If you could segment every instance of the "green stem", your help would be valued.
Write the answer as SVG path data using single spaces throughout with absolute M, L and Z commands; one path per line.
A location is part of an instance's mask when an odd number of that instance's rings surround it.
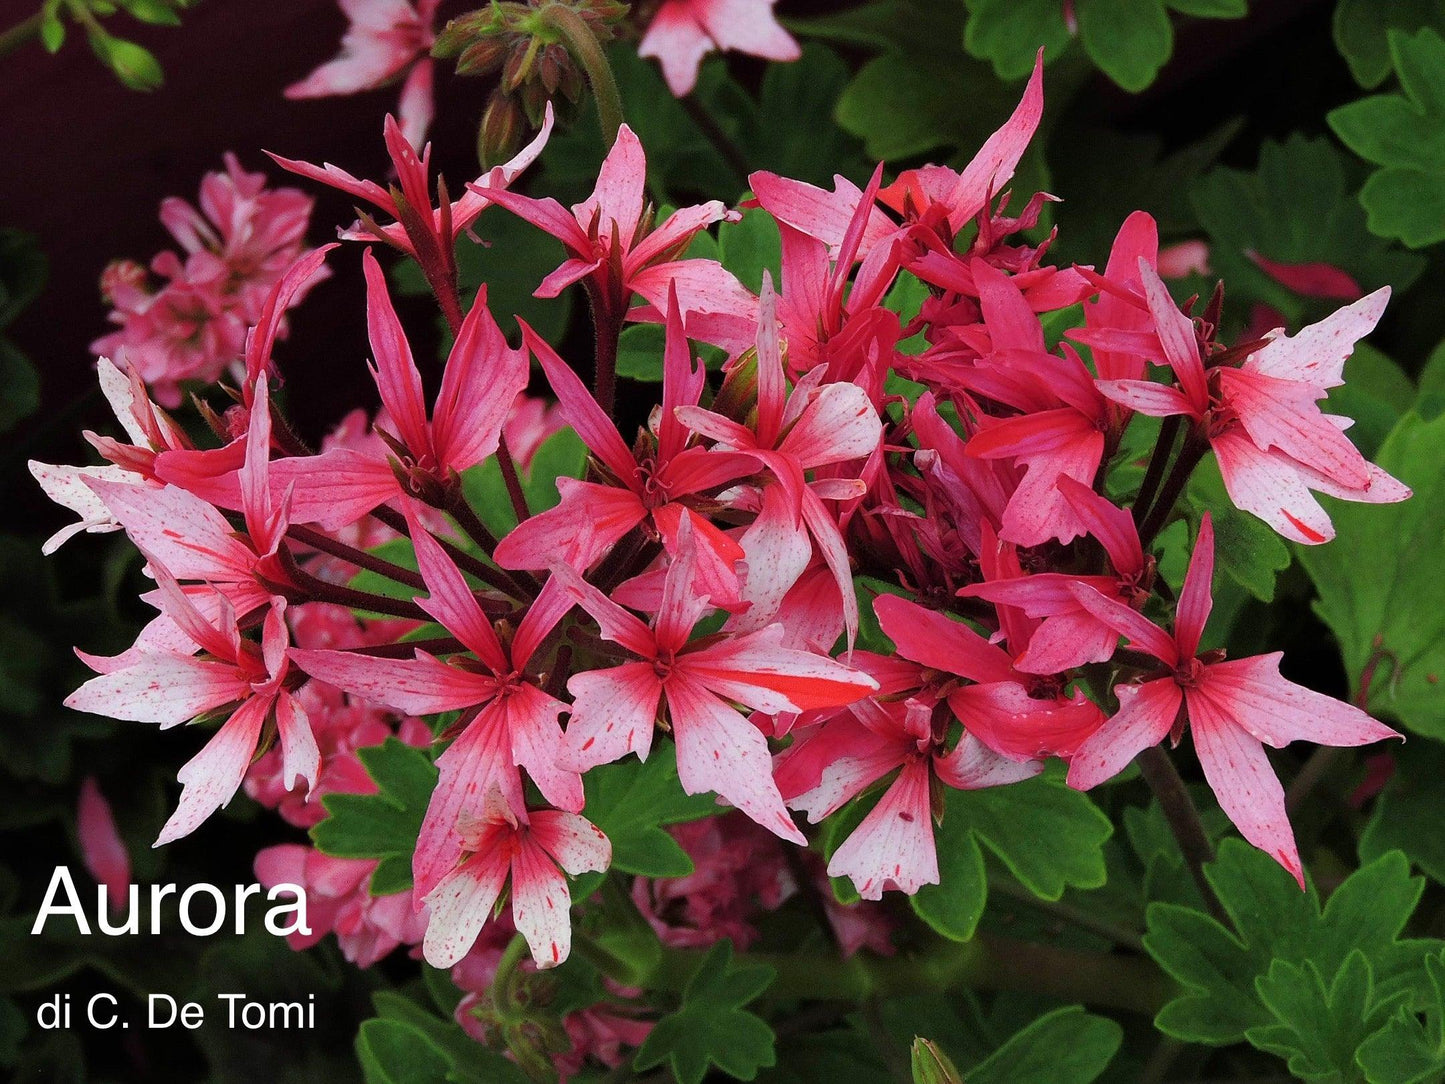
M 616 82 L 604 51 L 596 36 L 581 17 L 569 7 L 555 2 L 543 8 L 537 13 L 541 22 L 559 34 L 573 57 L 583 68 L 597 104 L 599 122 L 606 145 L 610 148 L 614 143 L 623 120 L 622 103 Z
M 1161 746 L 1156 745 L 1142 751 L 1136 759 L 1145 780 L 1158 801 L 1183 855 L 1187 867 L 1209 911 L 1227 929 L 1231 924 L 1214 890 L 1205 876 L 1203 867 L 1214 859 L 1214 849 L 1187 788 L 1172 760 Z
M 4 56 L 19 49 L 38 37 L 43 21 L 42 16 L 39 12 L 23 20 L 0 33 L 0 56 Z

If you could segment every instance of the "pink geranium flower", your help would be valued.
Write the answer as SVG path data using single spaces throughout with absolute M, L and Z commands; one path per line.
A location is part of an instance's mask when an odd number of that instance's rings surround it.
M 1356 342 L 1375 328 L 1391 292 L 1387 286 L 1289 337 L 1279 328 L 1238 367 L 1218 366 L 1206 369 L 1192 322 L 1175 305 L 1155 270 L 1141 259 L 1139 267 L 1144 299 L 1158 335 L 1159 355 L 1173 371 L 1179 387 L 1132 379 L 1101 380 L 1098 387 L 1105 395 L 1130 409 L 1157 416 L 1185 415 L 1214 449 L 1228 494 L 1234 505 L 1259 517 L 1286 538 L 1305 544 L 1322 544 L 1335 536 L 1331 520 L 1310 491 L 1323 492 L 1340 499 L 1369 503 L 1394 503 L 1410 497 L 1409 489 L 1363 457 L 1344 433 L 1341 417 L 1325 415 L 1317 403 L 1343 382 L 1343 367 Z
M 695 235 L 712 224 L 734 216 L 718 200 L 682 208 L 654 227 L 650 209 L 645 206 L 646 158 L 638 136 L 624 123 L 604 162 L 592 195 L 568 210 L 551 197 L 536 200 L 505 189 L 498 171 L 493 169 L 483 195 L 561 241 L 569 257 L 541 283 L 534 295 L 544 298 L 557 297 L 568 285 L 587 280 L 602 318 L 615 325 L 625 317 L 632 294 L 640 295 L 648 304 L 631 315 L 657 322 L 665 320 L 670 290 L 675 290 L 684 317 L 688 337 L 709 342 L 733 352 L 751 344 L 756 302 L 736 278 L 713 259 L 679 259 Z
M 465 956 L 493 912 L 505 886 L 510 882 L 512 921 L 525 938 L 538 968 L 554 967 L 568 957 L 571 943 L 570 894 L 563 871 L 574 876 L 590 871 L 604 872 L 611 863 L 611 843 L 600 830 L 580 815 L 554 810 L 516 811 L 494 791 L 490 791 L 482 818 L 464 821 L 459 827 L 463 859 L 424 898 L 430 913 L 423 945 L 424 958 L 434 967 L 450 967 Z
M 472 655 L 445 662 L 420 649 L 412 659 L 382 659 L 346 651 L 294 649 L 291 658 L 308 674 L 370 701 L 416 715 L 462 710 L 457 737 L 438 760 L 439 778 L 422 825 L 413 866 L 418 901 L 428 893 L 454 865 L 462 847 L 461 823 L 482 816 L 482 803 L 494 794 L 517 812 L 525 809 L 519 768 L 524 768 L 549 801 L 572 812 L 582 809 L 583 795 L 579 774 L 559 765 L 563 736 L 558 720 L 567 706 L 544 692 L 525 671 L 537 647 L 571 606 L 571 599 L 557 587 L 550 585 L 532 605 L 505 647 L 458 568 L 434 538 L 412 517 L 412 539 L 430 595 L 417 603 L 447 628 Z
M 771 773 L 770 755 L 764 735 L 732 706 L 733 701 L 764 712 L 796 712 L 851 703 L 877 688 L 873 679 L 821 655 L 782 647 L 780 624 L 755 632 L 688 640 L 696 623 L 712 608 L 695 584 L 696 557 L 690 528 L 684 520 L 678 550 L 668 568 L 661 607 L 652 626 L 648 626 L 562 564 L 553 573 L 600 626 L 602 635 L 637 656 L 637 662 L 575 674 L 567 685 L 575 700 L 566 736 L 567 757 L 580 771 L 635 753 L 644 760 L 651 748 L 660 703 L 666 703 L 667 723 L 676 741 L 679 780 L 688 794 L 712 791 L 782 838 L 801 843 L 804 838 L 788 816 Z
M 1080 745 L 1070 762 L 1069 785 L 1086 790 L 1114 776 L 1144 749 L 1170 737 L 1176 745 L 1188 727 L 1205 776 L 1226 814 L 1249 842 L 1274 857 L 1304 887 L 1303 871 L 1284 805 L 1284 793 L 1262 746 L 1282 747 L 1298 739 L 1336 746 L 1360 746 L 1400 735 L 1357 708 L 1288 681 L 1279 674 L 1280 652 L 1225 662 L 1223 652 L 1198 650 L 1212 605 L 1211 586 L 1214 563 L 1214 534 L 1206 511 L 1180 596 L 1173 633 L 1168 633 L 1131 608 L 1083 583 L 1072 589 L 1081 606 L 1128 640 L 1130 646 L 1162 662 L 1165 673 L 1149 680 L 1114 687 L 1121 709 Z
M 253 862 L 257 881 L 268 888 L 285 883 L 305 888 L 310 933 L 293 932 L 286 937 L 291 948 L 299 952 L 321 941 L 329 933 L 334 933 L 343 956 L 358 967 L 369 968 L 401 945 L 414 945 L 423 938 L 427 921 L 426 913 L 415 913 L 406 892 L 373 897 L 369 889 L 370 878 L 377 864 L 376 860 L 335 858 L 301 844 L 281 844 L 261 850 Z
M 183 250 L 162 252 L 151 262 L 151 270 L 165 281 L 153 291 L 143 270 L 128 261 L 108 268 L 102 280 L 103 290 L 114 307 L 109 319 L 121 329 L 94 342 L 91 348 L 99 354 L 125 358 L 164 405 L 174 407 L 180 403 L 182 382 L 210 383 L 241 359 L 248 328 L 259 322 L 268 293 L 301 253 L 313 200 L 294 188 L 267 189 L 265 175 L 243 171 L 234 155 L 225 155 L 226 173 L 208 173 L 200 184 L 199 208 L 173 196 L 163 201 L 159 217 Z M 290 306 L 301 302 L 304 288 L 289 298 Z M 306 285 L 306 289 L 325 276 L 319 269 Z
M 404 135 L 416 146 L 423 142 L 434 115 L 433 89 L 434 63 L 429 55 L 434 39 L 434 20 L 440 0 L 419 0 L 414 6 L 406 0 L 337 0 L 350 22 L 337 57 L 320 65 L 304 79 L 285 88 L 286 98 L 297 99 L 349 95 L 381 87 L 401 79 L 402 85 L 398 110 Z
M 800 57 L 801 51 L 796 41 L 777 21 L 772 9 L 777 0 L 663 0 L 638 47 L 639 56 L 658 58 L 670 90 L 679 98 L 690 93 L 696 85 L 699 66 L 704 56 L 713 51 L 737 51 L 776 61 L 793 61 Z

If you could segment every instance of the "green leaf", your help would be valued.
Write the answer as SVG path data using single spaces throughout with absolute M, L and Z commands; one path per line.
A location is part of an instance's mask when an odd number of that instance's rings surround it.
M 1086 0 L 1078 6 L 1079 31 L 1085 50 L 1103 72 L 1122 88 L 1132 93 L 1139 93 L 1150 85 L 1172 52 L 1173 30 L 1162 0 Z
M 40 389 L 38 373 L 30 360 L 6 339 L 0 336 L 0 434 L 10 429 L 20 421 L 34 413 L 40 405 Z
M 1033 69 L 1037 52 L 1042 46 L 1046 62 L 1052 61 L 1069 46 L 1071 38 L 1064 20 L 1064 6 L 1051 0 L 966 0 L 969 11 L 963 38 L 966 50 L 977 59 L 990 61 L 999 79 L 1009 81 L 1026 77 Z
M 356 1038 L 356 1051 L 367 1084 L 431 1084 L 449 1079 L 453 1061 L 420 1030 L 400 1021 L 375 1018 L 363 1022 Z
M 48 262 L 38 246 L 34 236 L 19 230 L 0 227 L 0 328 L 7 326 L 40 292 L 44 285 L 48 271 Z
M 1044 775 L 1015 785 L 972 791 L 948 790 L 943 820 L 935 832 L 941 883 L 925 886 L 911 899 L 914 911 L 939 933 L 955 940 L 970 940 L 986 905 L 987 889 L 982 845 L 995 855 L 1018 881 L 1042 899 L 1059 900 L 1067 887 L 1093 888 L 1105 884 L 1106 875 L 1102 846 L 1112 833 L 1112 823 L 1087 796 L 1070 788 L 1059 778 Z
M 693 872 L 693 862 L 663 828 L 667 825 L 700 819 L 720 811 L 712 794 L 686 795 L 677 778 L 674 746 L 669 742 L 658 743 L 645 763 L 634 758 L 592 769 L 584 777 L 587 816 L 610 838 L 613 850 L 612 867 L 624 872 L 647 877 L 680 877 Z
M 1256 598 L 1266 602 L 1273 600 L 1277 575 L 1291 564 L 1291 552 L 1275 532 L 1259 519 L 1234 507 L 1227 496 L 1217 464 L 1210 458 L 1201 464 L 1190 481 L 1187 493 L 1195 513 L 1191 518 L 1195 532 L 1203 510 L 1210 510 L 1216 533 L 1216 557 L 1220 569 Z
M 1220 166 L 1194 183 L 1189 194 L 1200 223 L 1209 236 L 1211 271 L 1229 283 L 1229 298 L 1257 300 L 1275 307 L 1296 327 L 1326 303 L 1305 299 L 1269 277 L 1248 257 L 1251 252 L 1284 264 L 1325 263 L 1345 271 L 1366 293 L 1387 284 L 1401 291 L 1417 278 L 1424 266 L 1422 258 L 1403 251 L 1373 235 L 1359 206 L 1349 198 L 1358 171 L 1326 140 L 1294 135 L 1283 143 L 1264 143 L 1253 173 Z
M 438 773 L 427 753 L 391 737 L 382 745 L 363 748 L 356 753 L 378 788 L 377 794 L 331 794 L 322 799 L 328 816 L 310 830 L 312 840 L 323 853 L 337 857 L 377 859 L 379 863 L 371 878 L 370 891 L 373 895 L 385 895 L 408 890 L 412 885 L 411 862 L 423 819 Z
M 511 341 L 520 341 L 515 316 L 525 319 L 543 339 L 556 342 L 567 328 L 572 304 L 571 290 L 554 299 L 536 299 L 531 292 L 565 257 L 559 242 L 516 216 L 494 210 L 481 215 L 471 229 L 460 236 L 455 249 L 459 288 L 468 306 L 480 286 L 487 285 L 487 308 Z M 399 293 L 409 296 L 428 296 L 431 290 L 415 261 L 406 260 L 397 262 L 390 271 Z M 442 357 L 450 347 L 450 335 L 443 335 Z
M 1272 1012 L 1277 1022 L 1248 1029 L 1245 1036 L 1252 1045 L 1285 1059 L 1291 1074 L 1298 1079 L 1334 1083 L 1363 1080 L 1355 1064 L 1355 1053 L 1360 1044 L 1381 1028 L 1408 992 L 1403 990 L 1386 999 L 1376 998 L 1369 961 L 1363 952 L 1353 951 L 1328 984 L 1312 960 L 1298 964 L 1275 959 L 1266 975 L 1255 980 L 1261 1003 Z
M 534 515 L 558 505 L 560 498 L 557 485 L 558 478 L 581 478 L 585 474 L 588 451 L 581 439 L 571 427 L 564 427 L 549 437 L 534 453 L 528 467 L 523 489 L 529 508 Z
M 775 1036 L 766 1021 L 742 1008 L 761 994 L 771 983 L 775 973 L 770 967 L 756 965 L 739 967 L 733 965 L 731 941 L 721 940 L 714 945 L 687 984 L 679 1009 L 661 1018 L 638 1050 L 633 1067 L 641 1072 L 667 1062 L 678 1084 L 700 1084 L 711 1064 L 738 1080 L 754 1080 L 759 1069 L 775 1064 Z
M 965 1072 L 967 1084 L 1089 1084 L 1103 1073 L 1123 1042 L 1123 1028 L 1112 1020 L 1086 1012 L 1081 1006 L 1068 1006 L 1048 1012 L 1014 1034 L 986 1059 Z
M 1412 743 L 1407 744 L 1394 754 L 1395 771 L 1374 805 L 1358 846 L 1361 863 L 1372 861 L 1392 850 L 1400 850 L 1420 870 L 1437 883 L 1445 884 L 1445 834 L 1438 830 L 1440 804 L 1439 783 L 1445 776 L 1445 748 L 1436 743 Z
M 1148 907 L 1145 947 L 1158 964 L 1185 989 L 1156 1015 L 1156 1026 L 1167 1035 L 1190 1042 L 1222 1046 L 1241 1041 L 1251 1029 L 1276 1025 L 1280 1020 L 1262 998 L 1255 980 L 1267 976 L 1276 960 L 1300 967 L 1309 960 L 1322 976 L 1336 976 L 1353 950 L 1362 952 L 1373 970 L 1375 998 L 1389 999 L 1402 990 L 1418 993 L 1425 979 L 1419 963 L 1427 952 L 1439 952 L 1440 942 L 1399 938 L 1423 890 L 1423 879 L 1411 877 L 1405 856 L 1393 851 L 1355 872 L 1335 891 L 1322 911 L 1313 886 L 1303 893 L 1273 858 L 1237 839 L 1225 839 L 1205 873 L 1238 933 L 1229 930 L 1196 908 L 1157 902 Z
M 1336 47 L 1347 62 L 1356 81 L 1365 89 L 1373 89 L 1385 81 L 1392 68 L 1388 39 L 1390 30 L 1412 32 L 1427 26 L 1439 26 L 1445 22 L 1445 0 L 1339 0 L 1333 14 L 1332 26 Z
M 619 377 L 650 383 L 660 383 L 663 375 L 663 359 L 665 344 L 665 330 L 661 324 L 632 324 L 624 328 L 619 337 L 616 371 Z
M 1398 719 L 1413 731 L 1445 738 L 1445 715 L 1440 708 L 1439 680 L 1445 673 L 1445 583 L 1436 572 L 1445 558 L 1445 415 L 1428 422 L 1411 412 L 1402 419 L 1377 454 L 1379 465 L 1414 489 L 1414 497 L 1394 505 L 1368 505 L 1330 501 L 1329 510 L 1339 535 L 1336 541 L 1319 547 L 1296 547 L 1296 553 L 1319 591 L 1315 611 L 1336 636 L 1354 695 L 1358 695 L 1365 675 L 1370 674 L 1367 708 L 1373 713 Z
M 1435 29 L 1427 28 L 1411 34 L 1391 29 L 1387 37 L 1391 62 L 1400 82 L 1401 93 L 1371 96 L 1331 111 L 1326 118 L 1338 137 L 1359 156 L 1381 167 L 1371 176 L 1360 193 L 1360 202 L 1368 213 L 1369 228 L 1379 236 L 1403 240 L 1409 247 L 1421 247 L 1445 238 L 1445 40 Z
M 464 1082 L 468 1084 L 525 1084 L 528 1078 L 518 1065 L 504 1056 L 477 1043 L 449 1016 L 441 1019 L 410 999 L 394 991 L 381 990 L 371 997 L 379 1017 L 362 1024 L 363 1030 L 370 1024 L 382 1023 L 399 1025 L 410 1032 L 402 1045 L 420 1049 L 417 1036 L 426 1042 L 425 1057 L 431 1057 L 433 1052 L 439 1053 L 448 1066 L 444 1075 L 428 1079 Z M 445 973 L 439 973 L 442 981 L 446 981 Z M 404 1071 L 404 1066 L 397 1066 L 397 1071 Z
M 163 73 L 157 58 L 148 50 L 137 43 L 92 30 L 89 36 L 90 43 L 99 58 L 112 69 L 119 81 L 129 89 L 146 92 L 158 89 L 163 83 Z
M 1425 1084 L 1445 1078 L 1445 954 L 1428 956 L 1424 962 L 1431 990 L 1424 1006 L 1425 1020 L 1407 1007 L 1401 1007 L 1387 1025 L 1363 1042 L 1356 1053 L 1356 1061 L 1370 1084 Z
M 777 224 L 763 208 L 750 208 L 743 211 L 740 222 L 720 224 L 718 236 L 719 256 L 722 265 L 733 273 L 749 290 L 759 293 L 764 270 L 770 271 L 775 288 L 779 286 L 781 279 L 781 242 Z M 774 65 L 768 71 L 779 70 L 782 66 Z

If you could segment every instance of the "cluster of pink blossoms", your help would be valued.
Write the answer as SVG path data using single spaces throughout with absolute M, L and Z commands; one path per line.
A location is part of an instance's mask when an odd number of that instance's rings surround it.
M 101 279 L 102 295 L 113 308 L 109 318 L 120 328 L 92 343 L 95 352 L 130 364 L 164 407 L 180 405 L 182 383 L 210 384 L 241 360 L 248 329 L 260 322 L 267 299 L 279 279 L 301 254 L 313 204 L 312 199 L 295 188 L 267 189 L 265 175 L 243 171 L 234 155 L 227 154 L 224 173 L 207 173 L 200 185 L 198 207 L 174 196 L 161 202 L 160 219 L 183 251 L 164 251 L 152 259 L 149 270 L 131 260 L 118 260 L 106 267 Z M 292 298 L 293 305 L 304 297 L 304 289 Z M 149 277 L 152 272 L 162 280 L 158 287 Z
M 501 901 L 542 969 L 567 959 L 571 943 L 569 876 L 609 868 L 612 844 L 585 815 L 584 775 L 672 741 L 682 790 L 711 794 L 783 842 L 808 844 L 795 812 L 816 823 L 870 790 L 879 798 L 825 865 L 868 899 L 939 882 L 933 827 L 946 790 L 1010 785 L 1061 759 L 1080 789 L 1109 780 L 1144 749 L 1189 734 L 1207 780 L 1238 830 L 1303 882 L 1302 866 L 1265 748 L 1300 740 L 1358 746 L 1395 735 L 1364 712 L 1283 679 L 1277 653 L 1234 661 L 1204 647 L 1215 556 L 1206 512 L 1182 585 L 1162 584 L 1153 548 L 1196 464 L 1213 453 L 1232 503 L 1300 544 L 1327 542 L 1332 527 L 1314 492 L 1362 502 L 1401 501 L 1409 491 L 1358 454 L 1340 417 L 1320 411 L 1356 341 L 1375 326 L 1387 297 L 1381 290 L 1290 336 L 1278 330 L 1232 345 L 1219 341 L 1220 299 L 1180 308 L 1160 281 L 1156 224 L 1141 212 L 1125 221 L 1103 271 L 1047 263 L 1049 245 L 1026 242 L 1047 197 L 1038 194 L 1011 217 L 1006 187 L 1039 122 L 1043 85 L 1037 69 L 1016 112 L 962 171 L 932 166 L 829 191 L 770 174 L 753 174 L 751 202 L 777 223 L 782 275 L 755 296 L 718 262 L 684 256 L 694 236 L 736 213 L 714 201 L 657 220 L 645 204 L 643 147 L 624 126 L 589 198 L 570 208 L 509 189 L 547 136 L 451 201 L 393 123 L 386 132 L 404 201 L 334 167 L 288 166 L 397 216 L 391 225 L 365 219 L 342 236 L 363 241 L 373 371 L 384 409 L 372 432 L 311 452 L 278 420 L 272 353 L 282 312 L 330 251 L 308 253 L 280 277 L 247 341 L 232 440 L 198 450 L 146 396 L 136 373 L 102 361 L 101 377 L 128 438 L 92 437 L 107 466 L 32 468 L 88 530 L 124 529 L 146 558 L 159 614 L 124 655 L 85 659 L 98 673 L 67 701 L 75 708 L 170 727 L 204 718 L 221 724 L 179 775 L 185 790 L 159 842 L 193 832 L 243 785 L 304 824 L 307 795 L 361 785 L 351 759 L 372 720 L 431 744 L 407 719 L 458 713 L 437 742 L 439 777 L 416 840 L 409 914 L 351 914 L 343 921 L 408 941 L 415 921 L 428 962 L 451 968 L 492 943 Z M 560 238 L 567 258 L 536 290 L 544 298 L 580 283 L 590 298 L 599 345 L 593 389 L 529 326 L 509 345 L 481 291 L 467 308 L 457 294 L 453 246 L 461 229 L 494 204 Z M 585 477 L 558 479 L 556 506 L 534 513 L 521 482 L 513 404 L 528 382 L 530 357 L 538 361 L 566 422 L 591 451 Z M 429 394 L 372 247 L 417 260 L 454 332 L 449 355 Z M 612 419 L 616 338 L 627 320 L 665 325 L 660 399 L 642 430 L 624 434 Z M 741 930 L 747 916 L 640 881 L 634 896 L 666 940 L 688 924 Z M 468 500 L 463 476 L 495 460 L 518 525 L 499 538 Z M 746 895 L 764 905 L 805 887 L 753 840 Z M 307 632 L 317 603 L 389 617 L 352 636 Z M 884 301 L 904 273 L 928 287 L 920 311 L 905 320 Z M 1039 317 L 1082 304 L 1082 321 L 1051 346 Z M 721 346 L 731 357 L 719 382 L 696 360 L 689 339 Z M 857 647 L 866 606 L 895 652 Z M 363 590 L 358 571 L 395 580 L 412 598 Z M 414 565 L 365 547 L 409 537 Z M 271 857 L 290 874 L 317 858 L 291 850 Z M 355 872 L 331 867 L 343 894 L 355 902 Z M 1135 426 L 1157 429 L 1153 455 L 1141 451 Z M 858 576 L 889 589 L 859 598 Z M 854 929 L 839 940 L 887 945 Z

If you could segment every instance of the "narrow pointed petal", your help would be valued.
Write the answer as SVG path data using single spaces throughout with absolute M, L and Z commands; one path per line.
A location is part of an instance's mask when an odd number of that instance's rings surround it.
M 634 751 L 644 761 L 649 754 L 662 691 L 662 684 L 651 663 L 634 662 L 605 670 L 587 671 L 572 676 L 567 684 L 574 701 L 566 732 L 563 763 L 580 771 L 617 760 Z
M 90 679 L 66 698 L 65 705 L 73 709 L 120 720 L 157 723 L 164 727 L 181 724 L 209 711 L 248 696 L 250 684 L 231 664 L 179 656 L 146 655 L 131 666 Z
M 624 609 L 565 565 L 557 565 L 552 574 L 582 609 L 597 620 L 602 636 L 649 660 L 656 656 L 658 643 L 655 633 L 638 618 Z
M 802 711 L 850 704 L 877 690 L 877 682 L 866 674 L 843 665 L 825 656 L 781 647 L 783 627 L 775 624 L 757 632 L 734 636 L 703 649 L 680 656 L 676 665 L 689 679 L 719 695 L 762 711 Z
M 533 959 L 539 969 L 555 967 L 566 959 L 570 952 L 571 938 L 570 910 L 571 900 L 566 879 L 542 848 L 534 841 L 525 841 L 512 860 L 512 914 L 515 926 L 526 940 Z
M 1034 777 L 1043 770 L 1044 762 L 1040 760 L 1018 760 L 1002 756 L 991 749 L 973 734 L 966 732 L 956 747 L 948 755 L 934 759 L 934 771 L 941 782 L 957 789 L 971 790 L 1010 784 Z
M 674 673 L 666 685 L 668 710 L 677 746 L 678 777 L 684 791 L 692 795 L 712 791 L 784 840 L 803 845 L 807 842 L 789 817 L 771 772 L 771 759 L 765 736 L 744 717 L 693 680 Z
M 363 256 L 363 265 L 367 287 L 367 328 L 374 360 L 373 374 L 383 403 L 401 441 L 418 457 L 431 454 L 431 441 L 420 376 L 416 368 L 409 343 L 392 304 L 384 273 L 368 247 Z
M 636 461 L 614 425 L 567 363 L 523 321 L 522 326 L 525 342 L 544 369 L 551 387 L 558 398 L 562 415 L 577 432 L 587 446 L 623 484 L 633 485 L 637 469 Z
M 1144 556 L 1141 543 L 1132 517 L 1128 510 L 1120 507 L 1097 493 L 1088 485 L 1071 478 L 1061 476 L 1057 483 L 1061 494 L 1071 507 L 1088 534 L 1098 540 L 1108 555 L 1116 573 L 1124 577 L 1141 572 L 1144 566 Z
M 1081 744 L 1070 760 L 1067 782 L 1074 789 L 1087 790 L 1115 776 L 1142 751 L 1163 741 L 1173 725 L 1184 695 L 1173 678 L 1165 678 L 1138 685 L 1117 685 L 1115 691 L 1120 703 L 1119 711 Z
M 1322 745 L 1349 747 L 1368 744 L 1401 736 L 1360 709 L 1282 678 L 1278 667 L 1283 653 L 1274 653 L 1210 665 L 1197 691 L 1191 692 L 1191 711 L 1198 711 L 1193 705 L 1202 702 L 1267 745 L 1280 748 L 1294 741 L 1307 741 Z
M 348 651 L 292 648 L 289 654 L 291 661 L 307 674 L 369 701 L 405 713 L 419 716 L 463 709 L 485 702 L 496 694 L 497 684 L 494 678 L 451 666 L 425 652 L 418 652 L 415 659 L 387 659 Z
M 1176 611 L 1175 638 L 1181 658 L 1191 658 L 1197 654 L 1200 641 L 1212 607 L 1212 586 L 1214 566 L 1214 532 L 1210 513 L 1206 510 L 1202 516 L 1199 532 L 1180 594 Z
M 1260 742 L 1240 727 L 1204 716 L 1196 717 L 1192 690 L 1190 696 L 1191 731 L 1196 751 L 1207 781 L 1224 811 L 1245 839 L 1278 861 L 1304 889 L 1303 869 L 1285 807 L 1284 792 Z
M 1144 380 L 1101 380 L 1097 382 L 1098 390 L 1108 399 L 1133 411 L 1151 416 L 1164 417 L 1175 415 L 1199 416 L 1200 412 L 1186 395 L 1178 389 L 1167 385 Z
M 562 499 L 556 507 L 528 518 L 498 543 L 494 558 L 501 567 L 509 569 L 544 570 L 561 563 L 580 573 L 587 569 L 647 516 L 647 509 L 631 490 L 560 477 L 556 483 Z
M 300 702 L 284 689 L 277 697 L 275 710 L 278 735 L 283 755 L 282 784 L 288 791 L 294 789 L 304 781 L 307 795 L 316 784 L 321 770 L 321 755 L 309 720 Z
M 929 793 L 930 778 L 928 760 L 913 757 L 880 800 L 847 839 L 836 849 L 826 869 L 830 877 L 848 877 L 864 899 L 879 900 L 887 887 L 912 895 L 925 884 L 939 884 L 939 873 L 935 848 Z
M 578 876 L 585 872 L 603 872 L 610 866 L 612 858 L 612 846 L 607 836 L 587 819 L 574 813 L 551 810 L 540 810 L 530 813 L 530 827 L 533 838 L 569 876 Z
M 1299 381 L 1321 389 L 1331 388 L 1343 383 L 1343 368 L 1357 341 L 1372 331 L 1382 315 L 1390 297 L 1390 288 L 1386 286 L 1338 310 L 1319 322 L 1306 327 L 1293 336 L 1277 336 L 1247 360 L 1246 368 L 1283 380 Z
M 423 946 L 423 956 L 431 966 L 444 969 L 456 964 L 467 954 L 493 912 L 509 871 L 509 864 L 503 853 L 478 852 L 463 866 L 446 877 L 425 899 L 429 916 Z
M 1107 597 L 1091 587 L 1077 583 L 1071 589 L 1080 605 L 1097 619 L 1128 639 L 1131 645 L 1149 653 L 1170 667 L 1176 665 L 1181 655 L 1174 638 L 1141 614 L 1116 599 Z
M 560 766 L 564 743 L 563 732 L 558 719 L 568 707 L 531 684 L 522 683 L 515 686 L 500 703 L 506 729 L 510 736 L 512 761 L 524 768 L 550 803 L 563 810 L 575 812 L 582 808 L 584 800 L 580 774 Z
M 948 673 L 959 674 L 977 682 L 1006 681 L 1012 678 L 1010 660 L 1007 654 L 968 627 L 937 612 L 893 595 L 881 594 L 874 600 L 874 609 L 884 633 L 894 642 L 902 656 L 923 665 Z
M 517 394 L 525 389 L 529 374 L 525 352 L 511 349 L 487 306 L 487 292 L 484 284 L 463 321 L 448 357 L 434 411 L 432 431 L 439 468 L 461 472 L 485 460 L 496 451 L 503 426 Z
M 422 822 L 413 859 L 414 899 L 425 897 L 446 878 L 463 852 L 462 825 L 485 818 L 488 802 L 498 798 L 513 808 L 522 802 L 521 780 L 512 760 L 504 718 L 496 705 L 487 705 L 437 759 L 438 780 Z
M 240 706 L 199 752 L 179 770 L 177 778 L 184 786 L 177 808 L 162 828 L 154 846 L 160 846 L 190 834 L 213 813 L 227 805 L 239 788 L 248 766 L 255 753 L 263 722 L 272 705 L 271 699 L 264 697 L 252 697 Z
M 424 609 L 458 639 L 498 676 L 507 675 L 511 667 L 491 622 L 481 608 L 471 588 L 454 562 L 408 506 L 407 512 L 411 536 L 420 571 L 430 593 L 428 598 L 416 600 Z

